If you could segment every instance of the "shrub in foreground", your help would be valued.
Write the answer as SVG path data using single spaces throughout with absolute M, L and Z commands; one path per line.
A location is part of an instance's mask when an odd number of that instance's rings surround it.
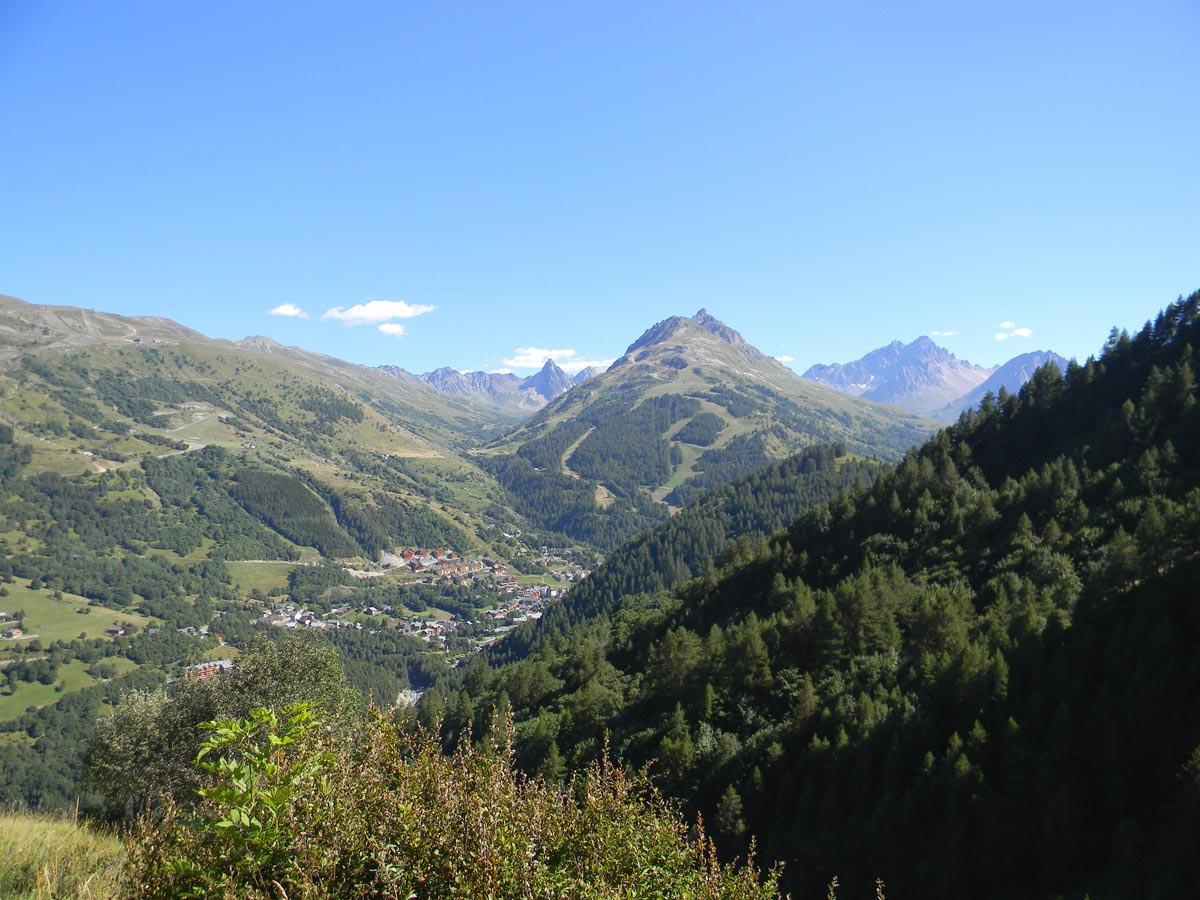
M 692 897 L 696 900 L 771 900 L 778 897 L 775 872 L 761 878 L 752 862 L 722 865 L 700 827 L 691 833 L 675 807 L 663 801 L 642 776 L 602 760 L 563 786 L 523 776 L 512 767 L 510 722 L 497 723 L 492 732 L 500 738 L 482 749 L 466 745 L 448 757 L 433 733 L 407 732 L 379 714 L 372 715 L 353 741 L 335 744 L 308 706 L 297 704 L 277 713 L 258 709 L 247 718 L 211 724 L 199 761 L 203 772 L 200 803 L 188 811 L 170 806 L 153 821 L 145 819 L 129 844 L 128 880 L 137 897 L 339 898 L 588 900 Z

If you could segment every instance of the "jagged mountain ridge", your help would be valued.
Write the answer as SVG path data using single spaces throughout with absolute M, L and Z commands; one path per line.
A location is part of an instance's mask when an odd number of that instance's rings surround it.
M 1022 355 L 1001 366 L 984 367 L 960 359 L 925 335 L 907 344 L 896 340 L 848 363 L 816 364 L 804 372 L 803 377 L 855 396 L 900 407 L 944 421 L 953 421 L 963 409 L 977 405 L 988 390 L 996 392 L 1002 383 L 1010 391 L 1019 389 L 1041 363 L 1053 358 L 1062 369 L 1066 360 L 1046 350 Z M 1028 360 L 1037 358 L 1041 361 L 1031 366 Z
M 547 359 L 542 369 L 533 375 L 523 378 L 512 373 L 490 373 L 479 371 L 461 372 L 449 367 L 442 367 L 430 372 L 415 375 L 399 367 L 388 365 L 377 367 L 382 371 L 399 378 L 425 384 L 449 395 L 469 401 L 496 412 L 509 419 L 521 419 L 539 410 L 552 400 L 564 393 L 581 380 L 577 377 L 573 379 L 551 360 Z

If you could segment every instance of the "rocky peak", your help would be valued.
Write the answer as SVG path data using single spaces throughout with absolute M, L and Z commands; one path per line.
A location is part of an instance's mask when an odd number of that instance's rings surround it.
M 900 406 L 927 416 L 949 401 L 966 393 L 986 379 L 994 371 L 957 358 L 927 336 L 921 336 L 907 345 L 897 340 L 870 352 L 858 360 L 844 364 L 814 365 L 802 376 L 817 381 L 835 389 L 871 400 Z
M 547 359 L 542 369 L 536 374 L 524 380 L 520 386 L 524 389 L 531 389 L 548 400 L 552 399 L 569 390 L 572 385 L 572 380 L 563 370 L 554 363 L 552 359 Z
M 698 328 L 717 337 L 726 343 L 735 346 L 748 346 L 739 333 L 708 313 L 706 309 L 702 308 L 691 318 L 674 316 L 660 322 L 650 328 L 626 350 L 627 354 L 639 349 L 680 337 L 692 328 Z
M 709 314 L 705 308 L 701 308 L 691 320 L 694 324 L 715 335 L 727 343 L 733 345 L 743 345 L 747 343 L 738 332 Z

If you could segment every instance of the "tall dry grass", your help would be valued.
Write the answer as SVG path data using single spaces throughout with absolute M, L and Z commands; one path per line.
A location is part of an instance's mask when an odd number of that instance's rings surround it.
M 0 811 L 0 896 L 6 900 L 98 900 L 117 896 L 125 850 L 119 838 L 67 818 L 13 811 Z

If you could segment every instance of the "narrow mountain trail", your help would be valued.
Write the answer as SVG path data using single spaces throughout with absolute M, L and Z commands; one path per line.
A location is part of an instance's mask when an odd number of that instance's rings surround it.
M 568 475 L 578 480 L 582 480 L 582 476 L 569 467 L 569 460 L 580 445 L 595 431 L 595 427 L 593 426 L 563 452 L 560 462 L 563 472 Z
M 570 468 L 569 460 L 577 448 L 591 435 L 596 428 L 592 427 L 566 449 L 563 454 L 560 463 L 564 473 L 577 480 L 583 480 L 579 473 Z M 617 498 L 606 486 L 597 483 L 595 493 L 595 502 L 601 509 L 607 509 Z

